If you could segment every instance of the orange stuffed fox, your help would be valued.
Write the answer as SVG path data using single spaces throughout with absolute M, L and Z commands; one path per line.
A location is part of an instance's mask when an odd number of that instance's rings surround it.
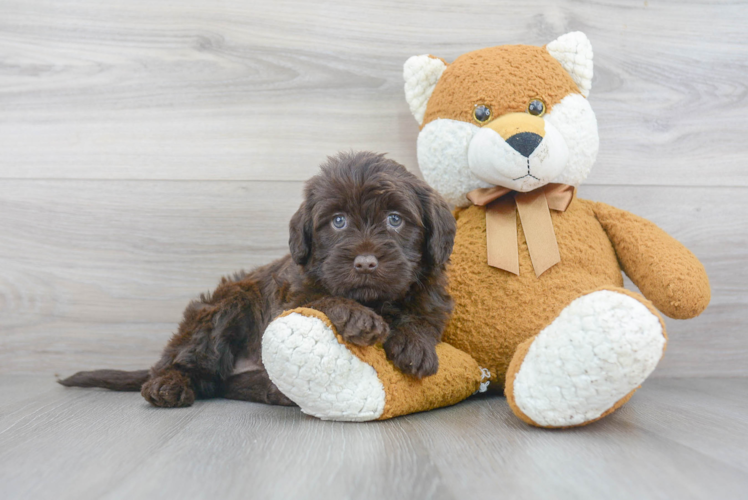
M 296 310 L 270 324 L 263 338 L 263 361 L 274 383 L 306 412 L 321 418 L 360 421 L 382 419 L 455 403 L 488 386 L 503 390 L 514 413 L 529 424 L 545 427 L 568 427 L 588 424 L 620 408 L 654 369 L 666 348 L 666 333 L 658 310 L 670 317 L 685 319 L 701 314 L 710 300 L 710 285 L 702 265 L 688 250 L 649 221 L 610 206 L 576 198 L 575 188 L 588 176 L 599 150 L 596 119 L 587 99 L 593 71 L 591 44 L 583 33 L 567 33 L 544 47 L 518 45 L 487 48 L 463 55 L 450 64 L 430 55 L 411 57 L 404 66 L 406 100 L 421 129 L 417 144 L 419 164 L 425 179 L 456 208 L 457 232 L 450 270 L 450 289 L 456 308 L 438 351 L 440 366 L 438 374 L 419 381 L 402 375 L 386 360 L 382 348 L 345 345 L 325 317 L 312 310 Z M 644 296 L 623 289 L 622 269 L 639 288 Z

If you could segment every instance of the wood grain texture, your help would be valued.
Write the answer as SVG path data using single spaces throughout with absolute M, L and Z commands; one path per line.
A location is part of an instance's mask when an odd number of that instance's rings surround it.
M 0 497 L 7 500 L 24 499 L 240 498 L 297 499 L 331 498 L 452 499 L 474 498 L 571 499 L 743 499 L 748 485 L 748 379 L 664 379 L 648 381 L 629 404 L 609 418 L 586 427 L 565 431 L 550 431 L 528 427 L 513 416 L 504 397 L 473 398 L 453 407 L 381 422 L 359 424 L 326 422 L 302 415 L 300 410 L 221 400 L 198 402 L 194 407 L 175 410 L 151 409 L 137 394 L 61 388 L 46 377 L 23 377 L 0 375 Z
M 264 2 L 186 0 L 177 4 L 144 0 L 3 0 L 0 4 L 0 177 L 15 178 L 187 179 L 304 180 L 325 156 L 344 147 L 387 151 L 414 169 L 417 127 L 403 99 L 402 64 L 411 55 L 429 52 L 450 60 L 469 50 L 507 43 L 545 44 L 567 31 L 584 30 L 595 48 L 595 77 L 590 99 L 600 122 L 601 150 L 598 165 L 587 184 L 748 186 L 747 110 L 748 52 L 748 3 L 730 1 L 632 1 L 578 2 L 458 0 L 398 2 L 373 0 L 339 4 L 303 0 Z

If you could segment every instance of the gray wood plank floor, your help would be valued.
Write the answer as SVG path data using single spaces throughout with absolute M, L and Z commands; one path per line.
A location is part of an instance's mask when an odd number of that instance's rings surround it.
M 377 423 L 354 424 L 318 421 L 295 409 L 221 400 L 201 401 L 189 409 L 167 410 L 151 408 L 136 394 L 58 387 L 50 377 L 0 376 L 0 499 L 116 499 L 267 498 L 448 499 L 481 498 L 544 499 L 745 499 L 748 494 L 748 379 L 661 379 L 649 381 L 622 410 L 602 421 L 576 430 L 552 431 L 530 428 L 513 417 L 504 398 L 495 396 L 470 399 L 454 407 Z

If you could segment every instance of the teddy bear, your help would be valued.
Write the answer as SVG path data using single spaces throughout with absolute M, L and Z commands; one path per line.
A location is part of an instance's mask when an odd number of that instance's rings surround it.
M 381 346 L 362 347 L 346 344 L 323 314 L 310 309 L 289 310 L 270 324 L 263 337 L 263 361 L 273 382 L 306 413 L 325 419 L 358 421 L 379 420 L 454 404 L 482 390 L 502 390 L 514 414 L 527 424 L 548 428 L 566 428 L 588 424 L 608 415 L 626 403 L 656 367 L 666 349 L 667 337 L 661 314 L 678 319 L 694 318 L 706 308 L 710 299 L 710 285 L 704 267 L 690 251 L 650 221 L 609 205 L 577 198 L 576 187 L 588 177 L 599 148 L 596 118 L 587 99 L 593 75 L 592 46 L 583 32 L 570 32 L 544 46 L 504 45 L 468 52 L 449 64 L 431 55 L 412 56 L 404 65 L 405 98 L 420 128 L 417 143 L 418 164 L 425 180 L 453 205 L 458 230 L 449 268 L 449 290 L 455 302 L 454 313 L 437 348 L 439 371 L 421 380 L 402 374 L 388 361 Z M 623 288 L 623 270 L 642 294 Z

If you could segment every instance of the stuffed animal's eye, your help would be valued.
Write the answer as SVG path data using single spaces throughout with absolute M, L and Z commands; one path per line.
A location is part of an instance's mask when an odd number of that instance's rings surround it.
M 403 221 L 402 217 L 398 214 L 397 213 L 393 213 L 388 216 L 387 221 L 390 227 L 397 228 L 401 226 Z
M 540 116 L 544 115 L 546 110 L 545 105 L 541 100 L 536 99 L 531 101 L 528 105 L 527 112 L 532 115 L 536 116 Z
M 335 229 L 342 229 L 346 227 L 347 223 L 346 217 L 341 214 L 337 214 L 333 216 L 332 220 L 332 224 Z
M 476 105 L 474 109 L 473 116 L 476 121 L 480 123 L 485 123 L 490 119 L 491 115 L 491 111 L 489 107 L 484 105 Z

